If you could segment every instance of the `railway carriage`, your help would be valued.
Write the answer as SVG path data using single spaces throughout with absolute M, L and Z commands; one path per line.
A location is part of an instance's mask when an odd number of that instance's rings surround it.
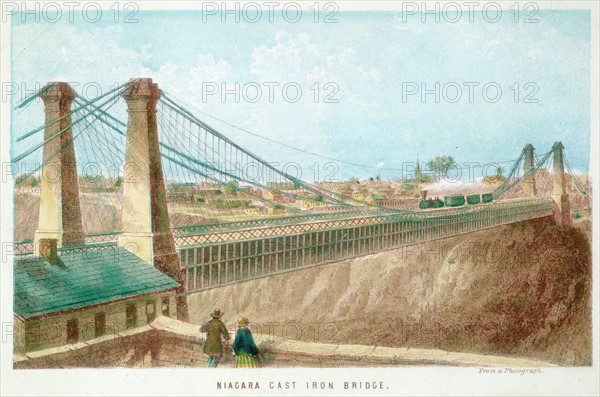
M 480 194 L 474 194 L 468 195 L 454 194 L 448 195 L 443 197 L 443 200 L 437 197 L 433 199 L 424 199 L 419 202 L 419 209 L 427 210 L 445 207 L 460 207 L 466 205 L 470 205 L 487 204 L 493 202 L 493 194 L 489 193 Z

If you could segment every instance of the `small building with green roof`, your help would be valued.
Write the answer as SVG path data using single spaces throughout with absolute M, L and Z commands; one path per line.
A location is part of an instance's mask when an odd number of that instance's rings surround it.
M 176 291 L 180 286 L 179 282 L 163 273 L 128 250 L 111 243 L 101 245 L 55 249 L 54 256 L 43 256 L 25 255 L 14 257 L 14 290 L 15 352 L 25 352 L 76 343 L 145 326 L 159 315 L 176 318 Z

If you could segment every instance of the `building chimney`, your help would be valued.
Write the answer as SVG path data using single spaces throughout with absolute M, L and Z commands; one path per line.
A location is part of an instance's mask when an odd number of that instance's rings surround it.
M 58 239 L 54 238 L 41 238 L 39 241 L 39 255 L 51 264 L 56 265 L 58 261 L 57 249 Z

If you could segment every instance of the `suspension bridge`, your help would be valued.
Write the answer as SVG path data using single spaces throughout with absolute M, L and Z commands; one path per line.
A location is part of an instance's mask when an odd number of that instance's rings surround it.
M 420 211 L 416 204 L 392 207 L 386 205 L 394 200 L 375 202 L 355 197 L 351 191 L 331 189 L 322 184 L 306 182 L 271 164 L 260 156 L 244 148 L 204 121 L 181 101 L 162 91 L 149 79 L 133 79 L 91 100 L 81 98 L 67 83 L 51 83 L 19 104 L 18 109 L 25 109 L 37 98 L 44 100 L 45 124 L 19 136 L 16 141 L 33 141 L 43 133 L 43 138 L 12 158 L 13 165 L 41 156 L 41 162 L 28 174 L 39 181 L 40 210 L 34 238 L 14 244 L 17 255 L 37 255 L 41 239 L 55 239 L 63 256 L 71 252 L 108 250 L 117 245 L 127 248 L 182 284 L 181 295 L 253 279 L 419 243 L 543 217 L 554 217 L 559 224 L 570 225 L 570 195 L 588 196 L 584 184 L 574 172 L 566 157 L 563 145 L 559 141 L 547 152 L 537 157 L 532 145 L 526 145 L 505 180 L 493 193 L 493 202 Z M 102 225 L 108 225 L 115 230 L 98 230 Z M 88 213 L 87 222 L 82 221 L 82 212 Z M 98 168 L 106 172 L 99 177 Z

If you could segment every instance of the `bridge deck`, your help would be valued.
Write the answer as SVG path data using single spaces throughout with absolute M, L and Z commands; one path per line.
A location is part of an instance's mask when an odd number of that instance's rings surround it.
M 374 224 L 392 221 L 420 221 L 445 218 L 452 218 L 490 207 L 497 208 L 509 206 L 528 204 L 549 201 L 542 199 L 514 199 L 495 203 L 464 206 L 455 208 L 444 208 L 422 211 L 402 211 L 381 209 L 377 211 L 356 210 L 331 214 L 315 214 L 300 216 L 262 219 L 237 222 L 224 222 L 217 224 L 201 224 L 173 229 L 177 247 L 185 247 L 213 243 L 278 235 L 284 235 L 308 231 L 368 224 Z
M 403 245 L 423 242 L 475 231 L 510 223 L 553 215 L 553 205 L 551 200 L 539 199 L 527 199 L 496 203 L 492 205 L 482 205 L 417 213 L 397 214 L 322 221 L 316 221 L 292 225 L 274 226 L 227 232 L 175 236 L 185 274 L 186 291 L 193 292 L 331 262 L 396 248 Z

